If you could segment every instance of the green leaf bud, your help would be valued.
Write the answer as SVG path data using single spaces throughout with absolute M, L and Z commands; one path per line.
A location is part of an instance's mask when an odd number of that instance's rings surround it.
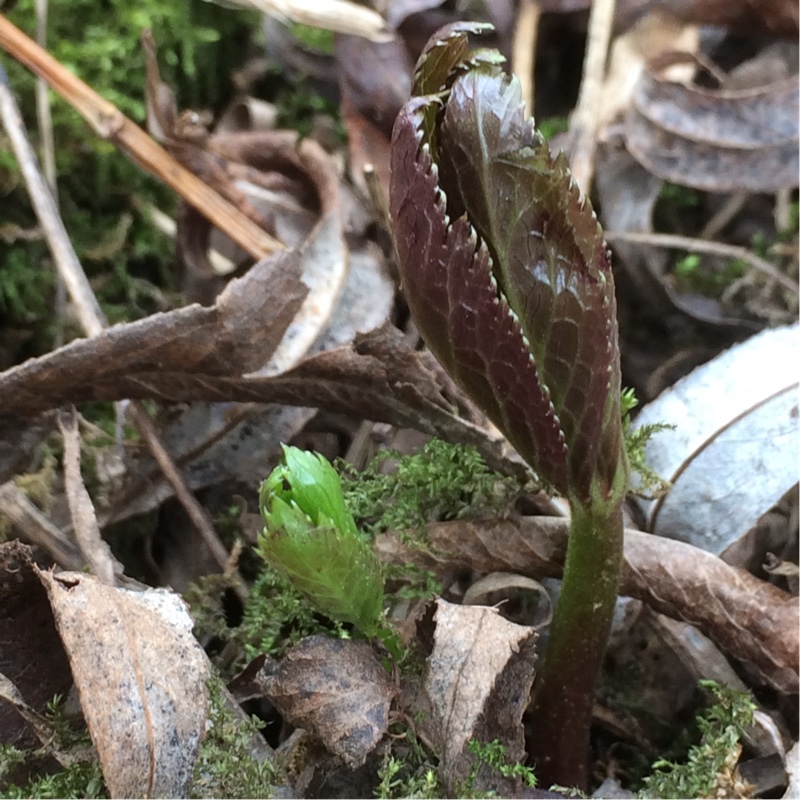
M 269 564 L 288 579 L 322 613 L 334 620 L 351 623 L 367 635 L 374 635 L 380 626 L 383 602 L 383 579 L 380 565 L 367 541 L 359 532 L 352 516 L 345 506 L 339 475 L 325 457 L 284 445 L 285 464 L 275 468 L 260 489 L 260 506 L 266 529 L 258 541 L 260 553 Z

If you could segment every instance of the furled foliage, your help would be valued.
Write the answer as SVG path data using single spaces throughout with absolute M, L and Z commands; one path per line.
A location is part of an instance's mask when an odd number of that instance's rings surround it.
M 308 598 L 317 609 L 332 619 L 353 624 L 367 634 L 377 633 L 383 605 L 383 578 L 381 568 L 366 539 L 357 529 L 352 515 L 345 506 L 339 475 L 327 460 L 316 454 L 284 446 L 285 464 L 276 468 L 262 485 L 260 491 L 260 506 L 265 525 L 264 533 L 259 539 L 259 549 L 265 560 Z
M 437 357 L 525 457 L 558 491 L 587 503 L 590 497 L 616 497 L 625 481 L 619 406 L 619 358 L 613 278 L 605 245 L 592 208 L 572 180 L 563 154 L 554 158 L 524 110 L 517 80 L 503 74 L 500 55 L 493 51 L 467 52 L 467 34 L 479 32 L 483 26 L 459 23 L 443 30 L 427 47 L 417 66 L 413 100 L 399 114 L 393 136 L 391 206 L 404 292 L 422 334 Z

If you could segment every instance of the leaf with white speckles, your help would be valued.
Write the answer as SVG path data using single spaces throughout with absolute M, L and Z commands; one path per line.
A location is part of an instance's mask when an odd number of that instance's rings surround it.
M 211 675 L 210 662 L 192 634 L 193 622 L 181 597 L 166 590 L 133 591 L 107 586 L 90 575 L 71 572 L 54 573 L 37 571 L 49 597 L 58 632 L 67 653 L 84 715 L 101 763 L 104 778 L 111 797 L 186 797 L 206 719 L 206 682 Z

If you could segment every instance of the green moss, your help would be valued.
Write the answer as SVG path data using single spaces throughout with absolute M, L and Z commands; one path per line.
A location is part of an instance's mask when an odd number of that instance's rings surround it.
M 638 401 L 632 388 L 626 388 L 621 391 L 621 412 L 623 420 L 623 435 L 629 466 L 632 474 L 638 475 L 639 481 L 636 494 L 652 497 L 662 496 L 672 486 L 647 465 L 645 457 L 645 452 L 647 444 L 654 435 L 661 431 L 675 429 L 675 425 L 663 423 L 656 423 L 633 428 L 630 413 L 638 405 Z
M 405 456 L 390 450 L 382 451 L 365 470 L 359 472 L 342 461 L 339 465 L 346 502 L 361 530 L 373 535 L 390 530 L 415 530 L 435 521 L 505 513 L 526 488 L 518 478 L 500 475 L 489 468 L 474 448 L 451 444 L 433 438 L 417 454 Z
M 273 760 L 259 761 L 251 753 L 250 742 L 253 736 L 259 736 L 264 725 L 254 717 L 245 722 L 235 716 L 224 699 L 222 682 L 218 679 L 213 679 L 208 682 L 209 696 L 209 710 L 206 734 L 202 742 L 194 768 L 193 781 L 189 796 L 193 798 L 270 798 L 279 773 Z
M 253 736 L 259 736 L 263 724 L 254 718 L 246 721 L 236 716 L 225 701 L 222 682 L 216 677 L 208 682 L 209 696 L 208 722 L 194 767 L 190 797 L 267 798 L 272 796 L 274 786 L 279 776 L 274 761 L 258 761 L 251 753 L 250 744 Z M 23 786 L 7 784 L 7 776 L 31 757 L 41 755 L 43 751 L 22 752 L 10 745 L 0 744 L 0 798 L 108 798 L 100 766 L 96 759 L 73 764 L 53 774 L 37 776 Z M 64 716 L 60 699 L 55 697 L 48 705 L 47 715 L 52 727 L 53 737 L 60 751 L 76 751 L 78 747 L 93 755 L 86 731 L 73 732 Z
M 323 631 L 330 634 L 331 629 L 322 625 L 308 601 L 283 578 L 265 566 L 252 587 L 245 606 L 242 622 L 236 635 L 244 644 L 245 654 L 248 661 L 260 653 L 265 653 L 276 656 L 306 636 Z
M 415 735 L 412 727 L 399 718 L 392 727 L 391 746 L 384 751 L 383 760 L 378 772 L 379 783 L 375 790 L 375 796 L 384 800 L 391 800 L 395 798 L 437 798 L 445 796 L 439 783 L 436 771 L 437 759 Z
M 559 134 L 566 133 L 569 129 L 569 119 L 566 117 L 550 117 L 537 122 L 537 127 L 545 139 L 549 141 Z
M 700 294 L 712 297 L 719 297 L 728 286 L 747 272 L 749 265 L 741 259 L 731 259 L 722 269 L 709 269 L 705 267 L 703 259 L 698 253 L 688 253 L 677 260 L 673 269 L 676 286 L 681 290 Z
M 327 54 L 333 54 L 334 50 L 334 32 L 323 28 L 314 27 L 298 23 L 292 23 L 290 26 L 290 32 L 301 44 L 310 49 Z
M 643 798 L 697 798 L 730 796 L 731 783 L 734 779 L 734 769 L 740 753 L 739 741 L 745 730 L 752 722 L 756 706 L 749 692 L 740 692 L 718 684 L 713 681 L 701 681 L 700 685 L 709 690 L 716 702 L 697 716 L 697 725 L 700 735 L 700 741 L 689 749 L 685 763 L 663 760 L 653 763 L 653 774 L 644 780 L 645 786 L 638 795 Z
M 138 39 L 143 29 L 151 28 L 157 41 L 163 78 L 175 88 L 180 107 L 220 106 L 230 94 L 227 75 L 242 62 L 250 32 L 257 23 L 256 15 L 224 9 L 201 0 L 179 3 L 168 0 L 141 0 L 135 4 L 122 0 L 55 0 L 48 8 L 48 50 L 60 62 L 141 126 L 145 124 L 145 58 Z M 139 318 L 164 308 L 161 290 L 173 291 L 172 242 L 140 217 L 135 199 L 173 212 L 177 202 L 170 190 L 136 166 L 110 142 L 100 138 L 65 101 L 53 94 L 51 104 L 61 212 L 71 240 L 111 321 Z M 11 236 L 0 240 L 0 263 L 6 265 L 0 277 L 0 309 L 6 322 L 29 319 L 48 320 L 54 282 L 44 243 Z M 37 225 L 14 157 L 8 148 L 0 147 L 0 194 L 4 210 L 4 221 L 29 230 Z M 35 147 L 39 145 L 34 98 L 34 76 L 10 58 L 4 63 Z M 21 0 L 8 14 L 10 20 L 32 37 L 35 31 L 34 0 Z M 97 259 L 98 243 L 110 243 L 116 232 L 119 240 Z
M 27 756 L 9 745 L 0 744 L 0 794 L 0 798 L 108 798 L 99 763 L 82 763 L 70 765 L 61 771 L 53 774 L 40 776 L 33 779 L 23 787 L 12 785 L 3 785 L 3 775 L 17 764 L 23 764 Z
M 233 577 L 222 574 L 203 576 L 193 583 L 183 595 L 189 605 L 195 622 L 195 634 L 200 641 L 216 638 L 222 643 L 231 642 L 238 647 L 238 655 L 224 667 L 225 674 L 230 674 L 260 654 L 268 654 L 276 658 L 304 637 L 317 633 L 332 635 L 343 635 L 342 628 L 317 616 L 307 599 L 292 587 L 290 583 L 268 567 L 262 564 L 262 569 L 256 578 L 245 602 L 240 625 L 231 625 L 224 606 L 225 591 L 234 589 Z
M 108 796 L 96 754 L 85 729 L 75 730 L 64 714 L 63 698 L 56 696 L 47 704 L 45 715 L 50 727 L 53 745 L 60 753 L 69 753 L 75 758 L 75 762 L 55 773 L 43 775 L 35 775 L 23 786 L 7 783 L 7 777 L 14 769 L 32 759 L 36 759 L 50 752 L 43 747 L 29 752 L 22 752 L 10 745 L 0 744 L 0 798 L 104 798 Z
M 466 787 L 462 795 L 472 797 L 485 795 L 476 795 L 473 790 L 474 784 L 480 767 L 485 764 L 500 776 L 507 778 L 518 778 L 527 787 L 534 788 L 538 785 L 534 772 L 530 767 L 518 763 L 511 763 L 508 759 L 507 748 L 497 740 L 483 743 L 473 739 L 469 742 L 468 746 L 475 759 L 466 783 Z

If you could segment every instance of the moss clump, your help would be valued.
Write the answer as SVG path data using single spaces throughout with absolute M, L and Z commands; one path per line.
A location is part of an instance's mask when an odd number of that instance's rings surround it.
M 272 760 L 260 761 L 251 754 L 251 741 L 253 736 L 259 736 L 263 724 L 255 718 L 245 721 L 237 718 L 228 706 L 223 695 L 223 683 L 218 679 L 212 679 L 209 683 L 209 709 L 207 729 L 194 768 L 193 781 L 189 796 L 193 798 L 271 798 L 278 775 L 277 767 Z
M 415 530 L 435 521 L 504 513 L 526 488 L 519 478 L 504 476 L 490 469 L 475 448 L 452 444 L 433 438 L 416 455 L 404 456 L 392 450 L 381 451 L 364 471 L 358 472 L 350 464 L 339 463 L 346 503 L 363 532 L 373 535 L 390 530 Z M 390 470 L 390 462 L 396 462 Z
M 661 759 L 653 764 L 653 774 L 644 780 L 645 786 L 638 795 L 643 798 L 689 798 L 748 797 L 747 787 L 738 775 L 736 768 L 741 751 L 740 739 L 747 727 L 752 724 L 755 705 L 750 694 L 722 686 L 713 681 L 701 681 L 699 685 L 711 691 L 715 701 L 713 705 L 697 716 L 697 724 L 700 734 L 700 742 L 691 747 L 684 764 Z

